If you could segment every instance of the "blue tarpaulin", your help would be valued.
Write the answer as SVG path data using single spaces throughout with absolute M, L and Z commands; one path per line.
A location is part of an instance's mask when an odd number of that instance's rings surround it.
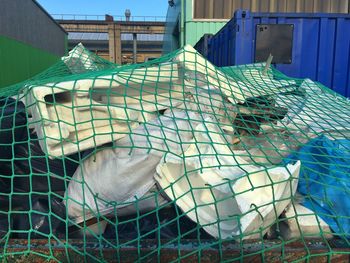
M 350 140 L 342 139 L 330 140 L 325 136 L 321 136 L 312 140 L 299 149 L 300 150 L 287 158 L 287 162 L 301 160 L 302 165 L 298 187 L 298 192 L 305 196 L 303 205 L 314 211 L 319 216 L 329 225 L 335 234 L 344 234 L 350 236 L 350 170 L 349 166 L 350 160 Z

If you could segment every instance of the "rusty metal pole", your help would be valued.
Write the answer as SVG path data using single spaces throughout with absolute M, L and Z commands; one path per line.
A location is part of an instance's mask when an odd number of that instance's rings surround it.
M 137 62 L 137 34 L 135 33 L 133 33 L 133 63 L 136 64 Z

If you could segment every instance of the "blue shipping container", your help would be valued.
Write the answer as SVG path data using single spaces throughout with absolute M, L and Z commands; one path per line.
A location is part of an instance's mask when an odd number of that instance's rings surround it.
M 208 55 L 209 40 L 210 40 L 213 35 L 214 34 L 204 34 L 200 40 L 198 41 L 194 47 L 195 49 L 200 51 L 201 54 L 205 57 L 209 56 Z
M 275 64 L 277 69 L 289 76 L 299 78 L 309 78 L 313 80 L 318 81 L 337 92 L 345 96 L 350 97 L 350 15 L 336 14 L 284 13 L 253 13 L 243 10 L 237 10 L 231 20 L 214 36 L 208 42 L 208 59 L 218 66 L 225 66 L 245 64 L 255 62 L 257 29 L 259 25 L 272 24 L 283 24 L 293 26 L 292 51 L 291 60 L 289 64 Z

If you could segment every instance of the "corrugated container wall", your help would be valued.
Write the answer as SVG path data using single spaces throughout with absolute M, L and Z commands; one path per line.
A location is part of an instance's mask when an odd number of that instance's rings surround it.
M 35 0 L 0 0 L 1 4 L 0 17 L 0 88 L 25 80 L 44 70 L 56 62 L 60 57 L 66 53 L 67 43 L 67 34 Z
M 254 12 L 292 12 L 296 13 L 303 12 L 350 13 L 350 0 L 174 0 L 174 5 L 168 7 L 166 30 L 166 35 L 164 40 L 163 53 L 165 54 L 177 49 L 182 45 L 187 44 L 195 45 L 200 38 L 205 34 L 215 34 L 231 19 L 235 10 L 242 9 L 248 9 Z
M 219 67 L 225 66 L 246 64 L 266 60 L 270 52 L 275 57 L 281 54 L 287 57 L 284 61 L 275 61 L 275 67 L 288 76 L 300 78 L 309 78 L 319 82 L 345 96 L 350 97 L 350 15 L 340 14 L 281 13 L 251 13 L 247 11 L 238 10 L 232 20 L 214 36 L 208 41 L 207 54 L 208 59 Z M 271 31 L 277 30 L 278 34 L 284 34 L 288 28 L 292 28 L 289 41 L 289 45 L 281 44 L 282 38 L 277 36 L 276 41 L 272 39 Z M 270 38 L 266 40 L 258 38 L 264 34 Z M 265 54 L 258 48 L 262 46 L 266 49 Z M 286 47 L 290 46 L 290 51 Z
M 222 18 L 230 19 L 234 11 L 240 9 L 248 9 L 254 12 L 275 12 L 310 13 L 349 13 L 350 11 L 349 0 L 194 0 L 194 19 L 224 19 Z

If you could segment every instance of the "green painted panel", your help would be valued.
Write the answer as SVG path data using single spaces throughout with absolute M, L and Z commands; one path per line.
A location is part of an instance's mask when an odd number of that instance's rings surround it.
M 9 38 L 4 36 L 0 36 L 0 88 L 8 86 L 30 78 L 51 66 L 52 65 L 59 60 L 59 57 L 42 50 L 38 49 L 26 44 Z
M 194 46 L 200 39 L 204 34 L 215 34 L 227 23 L 225 22 L 219 22 L 213 21 L 209 22 L 191 21 L 190 22 L 186 22 L 185 29 L 185 43 Z
M 184 29 L 185 35 L 184 40 L 184 44 L 189 44 L 193 46 L 197 43 L 204 34 L 214 34 L 218 32 L 228 21 L 210 21 L 193 20 L 193 4 L 192 0 L 184 0 L 185 6 L 185 24 Z M 175 37 L 173 34 L 174 31 L 179 31 L 177 23 L 181 14 L 181 10 L 180 9 L 182 1 L 180 0 L 175 0 L 175 4 L 174 7 L 169 7 L 168 10 L 166 24 L 166 30 L 163 48 L 163 53 L 166 54 L 176 49 L 180 48 L 180 32 Z
M 187 0 L 187 1 L 185 0 L 185 22 L 190 21 L 192 21 L 193 17 L 193 0 Z

